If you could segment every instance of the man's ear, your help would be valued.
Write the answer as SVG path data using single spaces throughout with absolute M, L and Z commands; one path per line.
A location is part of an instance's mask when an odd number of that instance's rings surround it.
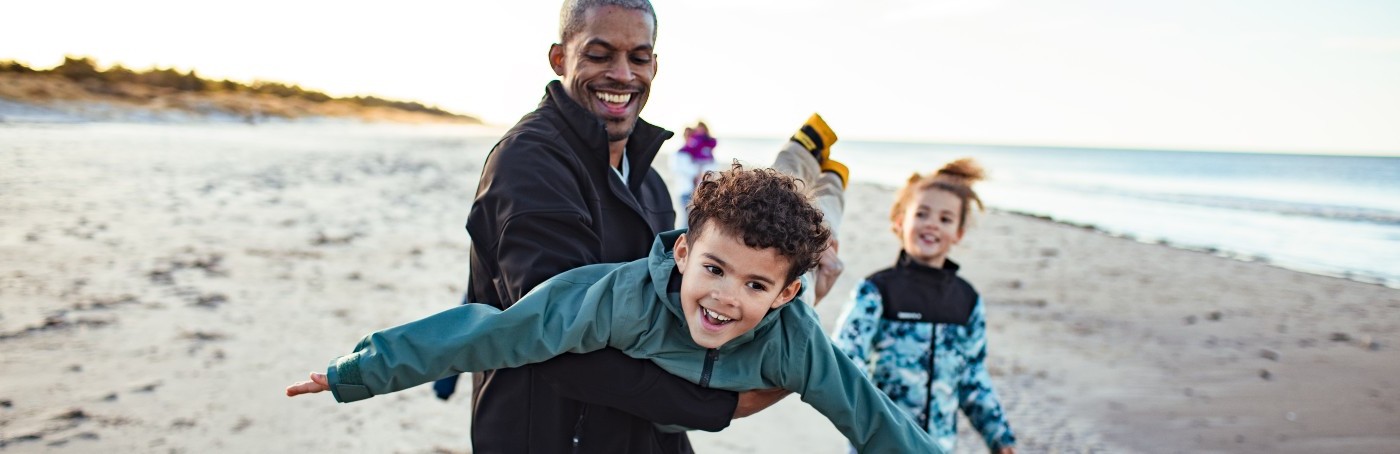
M 548 59 L 551 67 L 557 76 L 563 76 L 565 72 L 564 59 L 564 45 L 560 44 L 552 44 L 549 50 Z
M 678 270 L 683 275 L 686 269 L 685 265 L 688 259 L 689 251 L 690 253 L 686 234 L 680 234 L 673 246 L 673 254 Z
M 801 289 L 801 283 L 800 279 L 794 279 L 792 282 L 783 288 L 771 308 L 775 310 L 795 298 Z

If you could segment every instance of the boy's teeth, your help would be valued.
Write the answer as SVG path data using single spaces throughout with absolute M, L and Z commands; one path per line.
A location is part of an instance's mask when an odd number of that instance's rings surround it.
M 597 97 L 605 102 L 616 103 L 625 103 L 629 101 L 631 96 L 630 94 L 614 94 L 602 92 L 595 92 Z
M 721 322 L 727 322 L 731 320 L 730 318 L 708 309 L 702 308 L 706 315 Z

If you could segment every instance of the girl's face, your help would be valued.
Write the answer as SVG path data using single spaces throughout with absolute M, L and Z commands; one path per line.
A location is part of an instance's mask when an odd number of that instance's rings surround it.
M 907 204 L 902 215 L 894 221 L 894 228 L 900 240 L 904 251 L 913 259 L 919 263 L 934 268 L 942 267 L 952 246 L 960 242 L 962 235 L 962 220 L 960 216 L 964 202 L 951 192 L 935 188 L 930 188 L 913 194 Z

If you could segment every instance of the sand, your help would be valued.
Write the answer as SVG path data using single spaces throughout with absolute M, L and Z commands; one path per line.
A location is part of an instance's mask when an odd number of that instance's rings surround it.
M 49 126 L 61 130 L 38 136 L 0 127 L 0 450 L 19 452 L 284 452 L 332 448 L 364 452 L 467 452 L 469 411 L 465 398 L 442 403 L 425 387 L 346 406 L 325 395 L 288 399 L 281 389 L 349 350 L 364 333 L 421 317 L 455 304 L 465 287 L 469 239 L 462 228 L 490 138 L 463 138 L 458 133 L 366 133 L 359 130 L 183 126 L 126 127 Z M 992 212 L 982 216 L 953 256 L 988 302 L 991 372 L 1025 452 L 1394 452 L 1400 437 L 1400 290 L 1308 274 L 1125 238 L 1011 213 Z M 719 433 L 693 433 L 700 453 L 844 453 L 843 439 L 827 421 L 793 396 Z M 818 311 L 829 328 L 858 279 L 891 263 L 898 249 L 885 217 L 893 188 L 858 181 L 851 189 L 842 240 L 847 272 Z M 985 452 L 974 432 L 963 434 L 962 452 Z M 201 153 L 180 152 L 189 143 L 201 144 Z

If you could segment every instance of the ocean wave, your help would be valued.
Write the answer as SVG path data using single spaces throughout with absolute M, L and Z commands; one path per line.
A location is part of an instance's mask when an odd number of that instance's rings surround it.
M 1365 222 L 1386 225 L 1400 225 L 1400 211 L 1373 208 L 1264 199 L 1211 195 L 1179 194 L 1128 193 L 1122 194 L 1130 197 L 1162 202 L 1184 204 L 1234 210 L 1258 212 L 1356 222 Z

